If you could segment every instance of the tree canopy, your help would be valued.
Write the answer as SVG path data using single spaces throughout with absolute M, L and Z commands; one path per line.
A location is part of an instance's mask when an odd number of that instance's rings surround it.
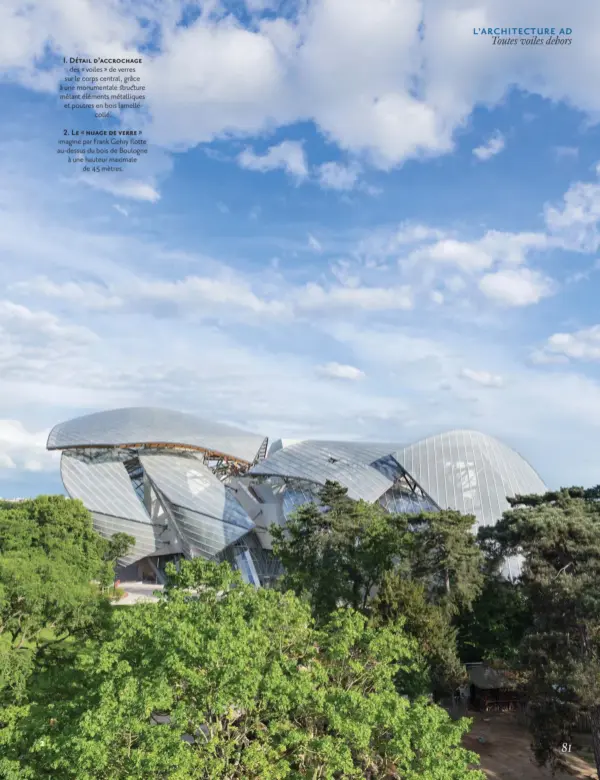
M 114 562 L 135 540 L 122 533 L 107 542 L 93 528 L 90 514 L 81 503 L 62 496 L 41 496 L 35 499 L 17 503 L 1 502 L 0 507 L 0 706 L 20 701 L 25 697 L 27 679 L 37 666 L 45 662 L 51 649 L 61 642 L 80 639 L 100 630 L 108 617 L 109 603 L 102 595 L 97 584 L 109 585 L 114 576 Z
M 13 552 L 23 553 L 36 550 L 42 552 L 51 559 L 65 561 L 89 578 L 98 577 L 101 568 L 107 543 L 93 528 L 90 514 L 81 501 L 71 499 L 58 495 L 51 495 L 15 503 L 3 502 L 0 506 L 0 556 Z
M 285 526 L 272 528 L 275 552 L 286 569 L 281 585 L 308 599 L 318 620 L 325 620 L 336 607 L 346 605 L 361 611 L 380 625 L 403 616 L 407 631 L 417 640 L 421 655 L 429 668 L 428 689 L 437 694 L 447 694 L 464 681 L 465 673 L 457 654 L 456 632 L 450 623 L 459 610 L 469 610 L 483 585 L 483 558 L 471 529 L 476 518 L 451 511 L 412 515 L 387 513 L 380 505 L 348 499 L 346 490 L 335 483 L 327 483 L 319 495 L 320 505 L 312 503 L 301 507 L 289 517 Z
M 536 755 L 541 762 L 557 763 L 556 747 L 570 738 L 579 712 L 588 711 L 592 721 L 596 763 L 600 772 L 600 505 L 598 488 L 586 491 L 581 488 L 570 488 L 540 496 L 517 497 L 511 501 L 512 508 L 495 527 L 480 530 L 481 542 L 492 559 L 506 554 L 523 556 L 521 586 L 530 611 L 531 623 L 523 638 L 520 650 L 521 663 L 527 675 L 530 699 L 533 711 L 532 730 Z
M 399 619 L 403 621 L 405 631 L 416 640 L 419 655 L 428 672 L 424 687 L 439 696 L 452 694 L 455 689 L 466 681 L 466 672 L 457 652 L 457 633 L 450 621 L 447 611 L 440 605 L 428 602 L 425 587 L 420 583 L 407 579 L 400 572 L 388 572 L 373 600 L 373 620 L 375 625 L 386 625 Z
M 179 573 L 170 565 L 168 586 L 160 602 L 115 611 L 111 626 L 102 639 L 89 639 L 72 666 L 52 666 L 34 676 L 28 705 L 12 714 L 0 755 L 0 775 L 9 780 L 50 777 L 60 780 L 108 780 L 162 778 L 175 780 L 332 778 L 401 778 L 405 780 L 474 780 L 484 776 L 469 767 L 477 758 L 459 745 L 468 723 L 452 721 L 445 711 L 423 698 L 411 700 L 400 693 L 419 670 L 418 650 L 398 619 L 376 629 L 353 608 L 335 609 L 326 623 L 316 627 L 307 604 L 292 594 L 248 586 L 226 565 L 197 560 L 181 562 Z
M 388 515 L 380 506 L 362 501 L 353 501 L 347 498 L 347 490 L 334 483 L 328 482 L 318 497 L 327 511 L 313 503 L 301 506 L 290 516 L 284 527 L 274 526 L 270 529 L 274 540 L 274 552 L 284 566 L 283 589 L 291 588 L 298 594 L 309 594 L 315 615 L 325 617 L 338 606 L 346 605 L 364 610 L 373 591 L 381 582 L 386 572 L 405 562 L 410 533 L 406 515 Z
M 444 510 L 437 512 L 425 513 L 410 520 L 415 532 L 411 538 L 411 546 L 410 565 L 413 578 L 425 584 L 433 601 L 442 605 L 454 615 L 461 610 L 470 610 L 474 601 L 481 592 L 484 580 L 482 568 L 483 557 L 472 530 L 475 520 L 474 515 L 463 515 L 459 512 L 451 510 Z

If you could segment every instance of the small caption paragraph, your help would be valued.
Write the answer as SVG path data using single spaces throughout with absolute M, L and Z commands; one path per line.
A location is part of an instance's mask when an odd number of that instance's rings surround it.
M 99 173 L 104 172 L 119 173 L 123 171 L 125 165 L 138 162 L 140 156 L 148 154 L 147 141 L 142 137 L 142 131 L 134 130 L 93 130 L 63 129 L 63 137 L 58 140 L 58 153 L 67 156 L 68 163 L 80 165 L 82 171 L 88 173 Z
M 140 74 L 142 58 L 96 58 L 64 57 L 65 73 L 59 85 L 59 98 L 69 120 L 81 118 L 88 125 L 90 120 L 109 120 L 117 117 L 122 110 L 138 110 L 143 108 L 147 90 Z M 148 154 L 148 146 L 142 130 L 106 129 L 84 129 L 69 122 L 58 141 L 57 153 L 63 155 L 70 164 L 76 165 L 85 173 L 121 173 L 128 164 L 136 164 L 142 156 Z

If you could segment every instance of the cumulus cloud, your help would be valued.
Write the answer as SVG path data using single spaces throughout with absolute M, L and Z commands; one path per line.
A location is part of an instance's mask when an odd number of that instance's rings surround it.
M 556 290 L 556 283 L 551 279 L 538 271 L 522 268 L 517 270 L 507 269 L 484 275 L 479 283 L 479 288 L 486 297 L 499 304 L 511 307 L 519 307 L 538 303 L 542 298 L 552 295 Z
M 549 232 L 562 241 L 564 246 L 572 250 L 591 253 L 596 251 L 600 245 L 600 234 L 598 230 L 598 224 L 600 220 L 600 185 L 599 181 L 589 182 L 578 181 L 573 184 L 564 195 L 562 204 L 555 206 L 547 203 L 544 210 L 546 224 Z M 596 168 L 596 173 L 600 175 L 600 163 Z
M 600 361 L 600 325 L 595 325 L 570 333 L 557 333 L 550 336 L 542 349 L 534 354 L 534 361 L 539 363 L 566 362 L 570 360 L 591 361 Z
M 360 369 L 350 365 L 346 365 L 335 362 L 331 362 L 321 366 L 317 367 L 317 372 L 324 377 L 333 379 L 354 381 L 362 379 L 365 377 L 365 373 Z
M 399 165 L 409 158 L 441 154 L 452 150 L 454 131 L 464 126 L 476 104 L 497 105 L 513 87 L 556 101 L 564 100 L 593 116 L 600 109 L 600 97 L 585 85 L 600 74 L 600 57 L 594 36 L 600 20 L 600 9 L 580 0 L 571 3 L 569 23 L 578 31 L 578 45 L 563 49 L 559 59 L 549 46 L 532 58 L 524 47 L 514 47 L 499 59 L 496 50 L 471 32 L 474 26 L 489 24 L 497 15 L 493 0 L 484 0 L 477 6 L 434 0 L 424 8 L 417 0 L 323 0 L 294 4 L 292 12 L 277 13 L 277 5 L 266 0 L 247 0 L 246 8 L 255 13 L 270 8 L 275 12 L 255 19 L 250 30 L 242 25 L 242 13 L 233 4 L 205 3 L 193 23 L 181 25 L 181 3 L 145 3 L 143 20 L 135 4 L 78 3 L 76 14 L 67 2 L 26 4 L 4 18 L 0 68 L 23 85 L 54 91 L 61 76 L 61 66 L 37 69 L 36 62 L 47 60 L 48 48 L 60 57 L 76 53 L 134 57 L 138 48 L 159 38 L 161 47 L 142 66 L 148 91 L 149 137 L 168 147 L 190 146 L 231 135 L 247 137 L 300 121 L 314 121 L 320 132 L 340 147 L 362 155 L 384 169 Z M 507 18 L 521 11 L 515 0 L 502 7 Z M 543 12 L 560 14 L 561 8 L 555 0 Z
M 328 189 L 340 191 L 348 191 L 353 189 L 357 185 L 360 169 L 357 165 L 350 165 L 346 166 L 336 162 L 328 162 L 321 165 L 317 168 L 317 177 L 319 185 L 324 189 Z
M 430 261 L 455 266 L 465 271 L 476 271 L 488 268 L 493 262 L 493 257 L 476 244 L 472 244 L 451 239 L 444 239 L 429 246 L 414 251 L 410 257 L 413 262 L 420 263 Z
M 462 271 L 475 274 L 490 269 L 495 265 L 523 265 L 532 251 L 544 249 L 550 246 L 551 242 L 545 234 L 532 232 L 512 233 L 490 230 L 479 239 L 472 241 L 461 241 L 452 237 L 443 237 L 433 243 L 418 248 L 409 253 L 408 262 L 418 266 L 431 263 L 441 266 L 456 267 Z
M 46 453 L 45 446 L 49 431 L 34 432 L 28 431 L 20 421 L 3 418 L 0 422 L 0 474 L 3 469 L 19 469 L 27 471 L 37 471 L 56 468 L 56 462 Z
M 282 169 L 291 176 L 300 180 L 305 178 L 308 174 L 308 170 L 304 148 L 302 143 L 293 141 L 284 141 L 279 144 L 271 147 L 262 155 L 256 154 L 250 149 L 245 149 L 238 157 L 238 161 L 241 166 L 248 169 L 263 172 Z
M 498 388 L 503 386 L 503 380 L 500 375 L 496 375 L 486 371 L 478 371 L 467 368 L 465 368 L 461 371 L 460 376 L 484 387 L 493 388 Z
M 473 149 L 473 155 L 480 161 L 486 161 L 503 151 L 505 147 L 505 141 L 504 137 L 500 132 L 496 132 L 483 144 Z

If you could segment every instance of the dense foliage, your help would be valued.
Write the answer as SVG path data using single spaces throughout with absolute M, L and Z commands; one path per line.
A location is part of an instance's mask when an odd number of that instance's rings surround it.
M 458 644 L 460 657 L 464 662 L 499 661 L 509 664 L 518 664 L 522 641 L 532 622 L 531 605 L 523 586 L 519 581 L 511 582 L 494 572 L 487 576 L 481 593 L 474 602 L 470 611 L 461 611 L 456 621 L 458 632 Z
M 532 730 L 536 755 L 541 762 L 549 761 L 554 764 L 561 760 L 555 749 L 564 742 L 569 742 L 579 713 L 587 712 L 591 718 L 597 767 L 600 772 L 600 506 L 598 489 L 571 488 L 541 496 L 518 497 L 511 501 L 513 507 L 495 527 L 481 531 L 481 541 L 491 558 L 519 554 L 523 556 L 523 570 L 520 587 L 527 603 L 531 621 L 519 648 L 522 667 L 527 676 L 529 696 L 533 711 Z
M 484 580 L 482 569 L 483 557 L 472 532 L 476 517 L 449 510 L 445 510 L 421 515 L 410 519 L 414 532 L 410 538 L 410 570 L 413 578 L 425 584 L 431 599 L 445 608 L 452 614 L 471 609 L 473 602 L 481 592 Z
M 362 501 L 352 501 L 347 496 L 347 490 L 334 483 L 327 483 L 318 498 L 329 509 L 325 513 L 314 503 L 306 504 L 295 511 L 284 527 L 274 526 L 270 529 L 274 540 L 274 552 L 281 561 L 285 572 L 282 583 L 283 589 L 290 588 L 299 595 L 304 593 L 309 596 L 315 615 L 324 619 L 339 606 L 346 605 L 358 610 L 366 610 L 372 591 L 379 586 L 386 572 L 405 564 L 411 536 L 406 515 L 389 515 L 380 506 Z
M 406 577 L 423 584 L 430 601 L 442 605 L 450 613 L 469 608 L 481 590 L 483 582 L 482 566 L 483 558 L 471 530 L 476 518 L 448 510 L 414 515 L 390 514 L 377 504 L 349 500 L 346 489 L 328 481 L 319 496 L 321 505 L 328 508 L 324 511 L 314 503 L 303 505 L 289 518 L 284 528 L 274 526 L 271 530 L 274 540 L 274 551 L 285 567 L 284 586 L 308 595 L 316 613 L 326 615 L 337 606 L 347 604 L 356 609 L 366 610 L 372 597 L 390 571 L 400 572 Z
M 25 697 L 28 678 L 35 669 L 48 662 L 61 643 L 69 643 L 99 632 L 108 619 L 110 606 L 100 591 L 113 581 L 115 558 L 125 553 L 134 540 L 125 534 L 118 534 L 109 541 L 102 539 L 93 529 L 90 515 L 81 502 L 58 496 L 41 496 L 36 499 L 17 503 L 5 502 L 0 503 L 0 707 L 20 701 Z
M 285 575 L 274 589 L 254 589 L 228 567 L 197 560 L 170 569 L 168 585 L 159 603 L 115 610 L 105 594 L 114 577 L 114 565 L 136 540 L 122 533 L 104 541 L 93 529 L 90 516 L 80 502 L 56 496 L 0 505 L 0 779 L 55 778 L 62 780 L 169 780 L 342 778 L 464 780 L 482 776 L 468 767 L 475 758 L 459 746 L 468 722 L 454 722 L 424 694 L 447 695 L 465 680 L 464 662 L 485 660 L 508 667 L 525 685 L 532 710 L 533 749 L 540 763 L 561 764 L 560 744 L 571 741 L 578 715 L 587 712 L 592 722 L 597 764 L 600 770 L 600 489 L 571 488 L 538 496 L 517 497 L 497 525 L 472 534 L 473 517 L 450 511 L 409 516 L 389 514 L 377 505 L 351 501 L 342 487 L 328 482 L 319 501 L 297 509 L 284 528 L 272 528 L 275 551 L 285 566 Z M 498 574 L 507 555 L 522 559 L 522 576 L 513 583 Z
M 426 591 L 422 584 L 405 578 L 398 572 L 389 572 L 384 578 L 382 584 L 373 600 L 373 613 L 372 620 L 375 626 L 390 624 L 397 620 L 403 621 L 405 631 L 415 639 L 418 655 L 428 672 L 422 686 L 439 696 L 452 694 L 457 687 L 466 682 L 466 671 L 457 653 L 457 634 L 444 608 L 428 601 Z
M 21 502 L 0 502 L 0 555 L 4 556 L 11 553 L 27 554 L 36 551 L 45 554 L 49 559 L 66 561 L 89 579 L 99 577 L 106 548 L 106 543 L 93 529 L 90 514 L 81 502 L 61 496 L 39 496 L 38 498 Z
M 459 610 L 468 611 L 482 589 L 483 579 L 483 558 L 471 530 L 475 518 L 451 511 L 415 515 L 389 514 L 378 505 L 348 499 L 346 489 L 328 482 L 318 497 L 326 512 L 315 504 L 302 505 L 289 519 L 284 528 L 273 527 L 274 550 L 286 569 L 281 586 L 308 598 L 318 619 L 325 620 L 336 607 L 346 605 L 361 611 L 380 626 L 403 615 L 406 629 L 417 641 L 419 652 L 429 668 L 429 679 L 425 686 L 437 695 L 451 693 L 465 678 L 465 672 L 457 654 L 456 632 L 451 622 Z
M 67 780 L 171 778 L 177 780 L 320 778 L 401 778 L 407 780 L 473 780 L 483 776 L 468 767 L 477 758 L 459 745 L 467 723 L 452 721 L 444 710 L 422 698 L 411 701 L 400 692 L 419 671 L 418 650 L 398 619 L 376 629 L 362 615 L 348 607 L 334 611 L 327 623 L 316 628 L 307 605 L 292 594 L 247 586 L 228 566 L 197 560 L 182 563 L 179 574 L 171 567 L 169 586 L 160 602 L 115 611 L 111 627 L 102 638 L 88 639 L 71 668 L 61 664 L 42 671 L 32 683 L 30 704 L 12 714 L 0 768 L 0 776 L 11 780 L 48 777 Z

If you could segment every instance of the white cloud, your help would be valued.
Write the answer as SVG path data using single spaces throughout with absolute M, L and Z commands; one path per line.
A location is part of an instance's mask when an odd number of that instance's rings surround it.
M 409 222 L 402 222 L 393 236 L 393 240 L 396 245 L 401 246 L 407 244 L 419 243 L 429 240 L 439 240 L 444 238 L 444 233 L 438 229 L 425 225 Z
M 96 340 L 95 334 L 86 327 L 78 325 L 63 325 L 59 318 L 52 313 L 44 311 L 34 311 L 22 305 L 6 300 L 0 300 L 0 333 L 6 340 L 13 334 L 18 333 L 20 338 L 41 337 L 47 342 L 60 341 L 74 345 L 86 345 Z
M 489 269 L 496 264 L 517 265 L 525 263 L 529 252 L 546 248 L 551 244 L 547 236 L 540 233 L 512 233 L 490 230 L 479 240 L 467 242 L 448 237 L 444 237 L 433 243 L 414 250 L 409 256 L 409 262 L 417 265 L 430 262 L 444 266 L 454 266 L 465 272 L 477 273 Z
M 324 189 L 330 189 L 340 191 L 348 191 L 353 189 L 357 185 L 360 168 L 356 165 L 350 165 L 346 166 L 336 162 L 328 162 L 321 165 L 317 168 L 317 176 L 320 186 Z
M 542 349 L 538 349 L 531 351 L 530 360 L 533 365 L 567 364 L 569 360 L 565 355 L 552 354 Z
M 417 245 L 434 240 L 440 240 L 446 236 L 444 232 L 427 225 L 406 221 L 394 229 L 382 228 L 373 230 L 369 235 L 361 240 L 356 248 L 355 253 L 358 257 L 363 258 L 366 266 L 374 268 L 382 268 L 390 261 L 396 261 L 405 253 L 408 246 Z
M 525 306 L 537 303 L 543 298 L 553 294 L 557 288 L 554 281 L 537 271 L 524 268 L 516 270 L 510 269 L 498 271 L 494 273 L 484 275 L 479 283 L 479 287 L 485 296 L 497 303 L 506 306 L 516 307 Z
M 308 176 L 308 169 L 303 144 L 295 141 L 284 141 L 279 144 L 270 147 L 264 155 L 255 154 L 251 149 L 245 149 L 238 157 L 238 162 L 243 168 L 263 172 L 282 169 L 291 176 L 301 180 Z
M 353 366 L 341 364 L 335 362 L 331 362 L 317 368 L 318 373 L 322 376 L 334 379 L 356 381 L 364 378 L 365 374 L 363 371 Z
M 356 323 L 343 321 L 339 322 L 331 322 L 324 326 L 324 330 L 336 340 L 352 351 L 361 364 L 374 366 L 372 368 L 403 369 L 403 383 L 420 382 L 421 373 L 415 369 L 415 364 L 431 363 L 441 366 L 453 366 L 452 350 L 442 342 L 422 335 L 417 335 L 409 330 L 388 325 L 376 324 L 360 327 Z M 453 369 L 451 373 L 457 373 Z
M 600 361 L 600 324 L 571 333 L 556 333 L 549 337 L 541 351 L 534 353 L 534 360 L 539 363 L 562 362 L 570 360 L 593 361 Z
M 326 289 L 317 283 L 309 283 L 295 294 L 295 300 L 298 310 L 322 310 L 327 311 L 333 308 L 353 308 L 366 311 L 375 311 L 410 310 L 413 306 L 412 292 L 408 286 L 402 286 L 394 288 L 368 287 L 351 287 L 339 286 Z
M 123 207 L 119 204 L 113 204 L 113 208 L 121 214 L 126 217 L 130 216 L 129 215 L 129 212 Z
M 0 451 L 0 470 L 5 469 L 15 469 L 17 466 L 13 459 L 6 453 Z
M 157 280 L 139 280 L 132 296 L 134 300 L 162 302 L 189 305 L 192 309 L 202 302 L 206 307 L 216 306 L 231 307 L 263 315 L 268 314 L 278 315 L 285 313 L 285 305 L 280 301 L 261 298 L 254 292 L 244 279 L 236 276 L 232 271 L 219 278 L 192 276 L 177 281 Z
M 244 29 L 232 4 L 204 3 L 197 19 L 187 26 L 180 23 L 181 3 L 144 3 L 143 21 L 136 4 L 60 3 L 31 2 L 25 12 L 4 14 L 0 66 L 15 81 L 49 91 L 55 89 L 63 69 L 36 70 L 35 62 L 43 59 L 49 42 L 59 56 L 91 53 L 109 56 L 132 56 L 160 30 L 160 49 L 143 64 L 143 77 L 148 91 L 149 137 L 172 149 L 225 137 L 256 135 L 299 121 L 313 121 L 323 135 L 343 149 L 362 154 L 384 169 L 399 165 L 407 159 L 452 151 L 454 131 L 463 127 L 477 104 L 495 107 L 514 88 L 557 102 L 564 101 L 594 118 L 600 108 L 598 93 L 586 86 L 600 74 L 600 55 L 595 39 L 600 10 L 581 0 L 575 0 L 569 8 L 569 23 L 577 33 L 577 45 L 564 49 L 559 59 L 549 46 L 532 58 L 524 47 L 515 47 L 498 58 L 496 48 L 472 33 L 473 27 L 492 23 L 497 14 L 493 0 L 482 0 L 478 5 L 432 0 L 425 9 L 417 0 L 322 0 L 294 4 L 293 12 L 255 19 L 251 29 Z M 514 0 L 503 7 L 507 17 L 519 15 L 521 6 Z M 543 6 L 544 13 L 561 15 L 562 7 L 555 0 Z M 267 0 L 247 0 L 247 7 L 256 12 L 268 6 Z
M 322 252 L 323 250 L 322 244 L 311 234 L 308 234 L 308 245 L 311 250 L 318 253 Z
M 25 428 L 22 423 L 16 420 L 0 419 L 0 475 L 2 469 L 21 469 L 27 471 L 38 471 L 46 469 L 56 469 L 55 459 L 48 455 L 45 449 L 48 431 L 36 432 L 32 433 Z
M 492 230 L 488 230 L 479 243 L 479 247 L 493 258 L 494 262 L 512 265 L 518 265 L 526 262 L 529 252 L 550 248 L 553 244 L 551 239 L 543 233 L 528 232 L 514 233 Z
M 111 194 L 117 197 L 122 197 L 145 202 L 154 203 L 160 200 L 160 194 L 154 182 L 145 181 L 133 179 L 113 179 L 103 175 L 90 177 L 84 176 L 80 177 L 79 181 L 96 189 L 102 190 Z M 123 214 L 123 210 L 119 209 Z
M 461 371 L 460 376 L 484 387 L 493 388 L 498 388 L 503 386 L 503 380 L 501 376 L 490 373 L 486 371 L 478 371 L 466 368 Z
M 480 161 L 486 161 L 500 153 L 505 147 L 505 140 L 503 135 L 498 131 L 493 135 L 482 145 L 473 149 L 473 155 Z
M 564 246 L 572 250 L 591 253 L 596 251 L 600 245 L 600 234 L 598 230 L 598 223 L 600 219 L 600 182 L 579 182 L 574 183 L 565 194 L 561 206 L 553 206 L 547 203 L 544 210 L 545 219 L 548 230 L 557 238 L 561 240 Z
M 97 284 L 71 281 L 63 283 L 56 283 L 47 277 L 39 276 L 30 281 L 15 283 L 9 290 L 29 296 L 34 295 L 39 295 L 81 305 L 93 309 L 110 309 L 123 305 L 123 300 L 117 296 L 113 295 L 108 289 Z
M 493 262 L 493 257 L 482 249 L 476 244 L 472 244 L 451 239 L 443 239 L 429 246 L 414 251 L 409 259 L 416 263 L 424 263 L 430 261 L 443 264 L 453 265 L 465 271 L 477 271 L 485 269 L 491 266 Z

